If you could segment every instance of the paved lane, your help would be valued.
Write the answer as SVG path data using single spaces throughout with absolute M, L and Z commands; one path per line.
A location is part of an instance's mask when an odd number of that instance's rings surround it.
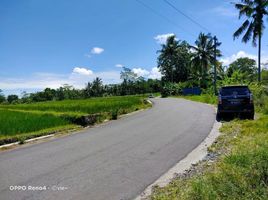
M 149 185 L 185 156 L 206 138 L 212 128 L 215 118 L 214 109 L 210 106 L 181 99 L 172 98 L 158 99 L 153 99 L 154 105 L 152 109 L 136 113 L 118 120 L 109 122 L 99 127 L 87 129 L 79 133 L 26 147 L 0 153 L 0 200 L 90 200 L 108 200 L 131 199 L 135 197 Z M 10 191 L 10 186 L 45 186 L 47 190 L 40 190 Z

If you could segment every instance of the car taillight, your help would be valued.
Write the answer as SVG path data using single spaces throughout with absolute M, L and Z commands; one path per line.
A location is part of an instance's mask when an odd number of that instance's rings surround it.
M 253 96 L 254 95 L 250 94 L 250 104 L 253 104 Z
M 220 94 L 218 97 L 218 104 L 222 104 L 222 98 Z

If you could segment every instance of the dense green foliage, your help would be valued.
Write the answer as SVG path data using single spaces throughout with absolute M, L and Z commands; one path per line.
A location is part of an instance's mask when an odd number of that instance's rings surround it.
M 2 103 L 6 101 L 6 99 L 3 93 L 2 92 L 1 88 L 0 90 L 0 103 Z
M 200 33 L 198 38 L 195 42 L 195 46 L 191 46 L 191 48 L 193 52 L 192 61 L 191 59 L 192 65 L 191 72 L 191 78 L 194 80 L 198 80 L 199 82 L 199 86 L 202 87 L 206 88 L 211 77 L 209 76 L 209 72 L 211 72 L 212 67 L 215 63 L 216 62 L 215 57 L 215 47 L 216 49 L 216 56 L 219 57 L 221 56 L 221 51 L 217 48 L 222 44 L 218 42 L 215 45 L 213 37 L 209 34 Z
M 254 59 L 250 59 L 250 58 L 245 57 L 243 58 L 239 58 L 235 61 L 230 64 L 226 72 L 228 77 L 232 77 L 235 72 L 237 72 L 241 75 L 241 79 L 247 80 L 252 82 L 253 81 L 258 80 L 256 79 L 257 75 L 257 71 L 256 62 Z
M 7 98 L 7 102 L 10 103 L 11 103 L 18 100 L 20 98 L 16 95 L 8 95 Z
M 186 41 L 177 41 L 175 35 L 168 38 L 166 44 L 162 44 L 162 49 L 157 52 L 161 54 L 158 57 L 158 67 L 163 76 L 162 79 L 164 83 L 169 83 L 188 82 L 189 85 L 200 86 L 198 87 L 206 88 L 212 80 L 213 67 L 215 63 L 215 44 L 216 46 L 216 56 L 219 57 L 222 55 L 218 47 L 222 44 L 218 42 L 216 44 L 210 34 L 200 33 L 198 38 L 195 42 L 194 46 L 189 45 Z M 223 68 L 220 62 L 216 62 L 218 74 L 221 75 Z

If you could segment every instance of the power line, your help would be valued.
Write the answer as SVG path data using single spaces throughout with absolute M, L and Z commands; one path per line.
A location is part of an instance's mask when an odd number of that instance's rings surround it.
M 135 0 L 146 8 L 148 9 L 155 14 L 164 19 L 173 25 L 189 34 L 194 37 L 196 37 L 195 35 L 185 29 L 181 26 L 176 23 L 165 16 L 158 12 L 154 9 L 146 4 L 140 0 Z
M 146 8 L 155 14 L 169 22 L 171 24 L 175 26 L 180 29 L 189 34 L 195 38 L 196 38 L 196 35 L 188 31 L 181 26 L 176 23 L 154 9 L 142 1 L 140 0 L 135 0 L 144 7 Z M 165 2 L 174 9 L 182 15 L 184 16 L 204 30 L 205 30 L 210 33 L 211 33 L 211 31 L 193 19 L 183 12 L 177 8 L 167 0 L 162 0 Z M 233 55 L 228 52 L 229 51 L 225 51 L 225 52 L 231 54 L 229 55 Z
M 179 13 L 185 17 L 198 26 L 204 30 L 209 31 L 207 32 L 211 32 L 211 31 L 202 25 L 198 22 L 192 18 L 190 17 L 182 11 L 180 10 L 167 0 L 163 0 L 163 1 Z
M 162 0 L 171 7 L 180 14 L 182 15 L 198 26 L 204 30 L 212 34 L 212 31 L 211 31 L 207 28 L 192 18 L 182 11 L 180 10 L 175 6 L 167 0 Z M 231 52 L 225 51 L 225 53 L 227 53 L 231 55 L 233 55 L 229 53 Z

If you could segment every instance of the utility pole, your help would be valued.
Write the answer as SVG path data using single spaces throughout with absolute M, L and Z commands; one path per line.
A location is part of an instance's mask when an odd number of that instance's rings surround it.
M 217 68 L 216 70 L 217 66 L 217 38 L 218 37 L 214 36 L 214 92 L 216 96 L 217 94 L 217 87 L 216 83 L 217 77 Z
M 261 80 L 261 36 L 259 36 L 258 52 L 258 81 L 260 84 Z

